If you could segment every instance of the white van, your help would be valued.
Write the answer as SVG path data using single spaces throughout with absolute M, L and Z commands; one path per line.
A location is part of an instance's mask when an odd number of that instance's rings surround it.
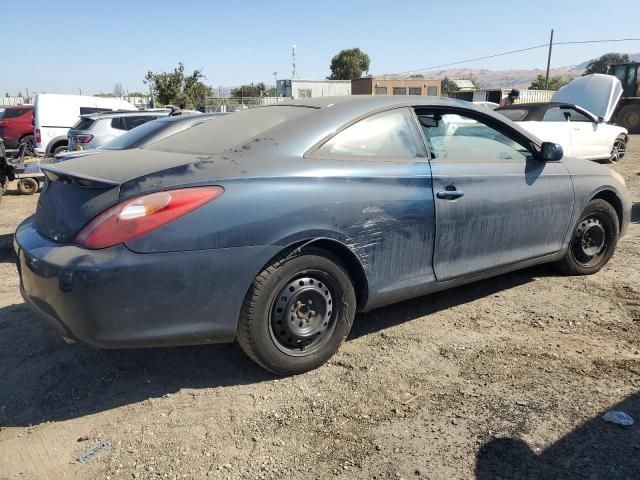
M 34 101 L 34 118 L 35 152 L 38 157 L 53 156 L 67 148 L 67 132 L 78 120 L 80 115 L 121 110 L 130 111 L 138 111 L 132 103 L 119 99 L 88 96 L 57 94 L 36 94 Z

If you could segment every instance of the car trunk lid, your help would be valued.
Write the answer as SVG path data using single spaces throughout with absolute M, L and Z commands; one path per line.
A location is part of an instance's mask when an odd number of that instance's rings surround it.
M 100 212 L 118 202 L 120 186 L 117 182 L 89 176 L 82 176 L 74 175 L 52 166 L 41 168 L 47 178 L 45 187 L 41 193 L 36 209 L 35 220 L 37 230 L 43 235 L 55 241 L 67 243 L 71 242 L 80 229 Z
M 558 102 L 574 104 L 590 112 L 596 117 L 603 117 L 606 122 L 610 121 L 623 91 L 621 83 L 617 77 L 611 75 L 601 74 L 592 74 L 575 79 L 559 89 L 551 98 L 551 102 Z
M 41 234 L 60 242 L 72 242 L 76 234 L 99 213 L 125 199 L 143 194 L 184 185 L 206 185 L 217 179 L 237 176 L 239 169 L 235 163 L 210 157 L 135 149 L 123 151 L 112 151 L 70 160 L 41 167 L 48 179 L 38 202 L 36 213 L 36 227 Z

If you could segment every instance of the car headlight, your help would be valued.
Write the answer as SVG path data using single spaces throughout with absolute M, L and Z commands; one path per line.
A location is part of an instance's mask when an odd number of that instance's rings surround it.
M 613 170 L 611 170 L 612 176 L 626 187 L 626 183 L 624 177 L 619 173 Z

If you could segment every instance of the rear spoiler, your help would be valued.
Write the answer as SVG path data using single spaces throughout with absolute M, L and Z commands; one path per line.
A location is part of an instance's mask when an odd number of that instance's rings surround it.
M 87 188 L 106 189 L 112 188 L 121 185 L 115 181 L 95 177 L 87 175 L 83 175 L 75 174 L 50 165 L 41 166 L 42 171 L 49 181 L 59 182 L 71 185 L 83 187 Z

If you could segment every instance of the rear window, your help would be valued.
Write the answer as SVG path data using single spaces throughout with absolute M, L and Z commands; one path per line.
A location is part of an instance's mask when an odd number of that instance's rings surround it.
M 507 118 L 513 121 L 523 121 L 528 114 L 528 111 L 524 109 L 508 109 L 506 110 L 497 110 L 497 114 L 498 112 Z
M 24 109 L 7 109 L 2 112 L 0 112 L 0 118 L 6 119 L 11 118 L 16 118 L 28 112 L 30 110 Z
M 282 123 L 300 118 L 310 113 L 314 110 L 306 107 L 282 106 L 268 106 L 246 110 L 223 116 L 214 122 L 206 122 L 157 142 L 148 148 L 155 150 L 192 154 L 207 154 L 218 153 L 228 150 L 246 143 L 255 137 L 264 133 Z
M 72 129 L 77 130 L 86 130 L 92 127 L 95 122 L 95 120 L 88 118 L 80 118 L 80 119 L 72 128 Z

